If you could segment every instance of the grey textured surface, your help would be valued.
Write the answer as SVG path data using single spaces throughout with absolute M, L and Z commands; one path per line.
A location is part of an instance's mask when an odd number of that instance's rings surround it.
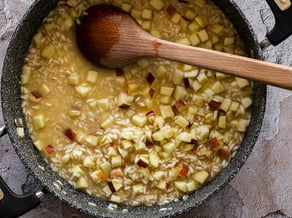
M 292 166 L 292 149 L 291 136 L 292 126 L 291 121 L 292 116 L 291 112 L 292 108 L 292 92 L 275 88 L 269 87 L 268 92 L 268 98 L 267 111 L 262 131 L 257 144 L 252 154 L 238 175 L 234 178 L 232 182 L 217 195 L 204 204 L 183 216 L 186 217 L 292 217 L 291 199 L 292 193 L 292 183 L 290 177 Z M 0 138 L 0 174 L 17 193 L 26 193 L 36 189 L 40 186 L 35 184 L 35 180 L 29 176 L 15 153 L 7 136 Z M 3 59 L 9 41 L 17 23 L 28 7 L 34 1 L 30 0 L 1 0 L 0 5 L 0 68 L 2 68 Z M 236 0 L 247 16 L 256 31 L 259 40 L 263 39 L 266 31 L 266 25 L 270 28 L 273 24 L 271 17 L 271 13 L 263 0 L 252 0 L 248 1 L 240 0 Z M 52 195 L 48 195 L 37 208 L 22 217 L 86 217 L 53 197 Z M 272 47 L 266 50 L 265 55 L 269 61 L 282 63 L 288 65 L 292 65 L 292 37 L 276 48 Z M 4 122 L 0 116 L 0 124 Z M 262 19 L 266 22 L 264 26 Z

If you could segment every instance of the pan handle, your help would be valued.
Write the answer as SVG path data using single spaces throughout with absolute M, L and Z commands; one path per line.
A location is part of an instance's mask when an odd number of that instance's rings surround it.
M 8 186 L 2 178 L 0 175 L 0 209 L 1 213 L 0 214 L 0 218 L 10 218 L 19 217 L 19 216 L 24 214 L 39 205 L 40 203 L 41 198 L 45 195 L 45 192 L 41 191 L 32 194 L 24 195 L 23 196 L 15 194 Z
M 273 28 L 270 32 L 268 32 L 266 36 L 266 40 L 263 41 L 262 46 L 263 47 L 267 47 L 267 45 L 271 44 L 275 46 L 282 42 L 292 34 L 292 0 L 266 0 L 274 15 L 275 19 L 275 24 Z
M 46 190 L 39 191 L 35 193 L 24 195 L 19 195 L 15 193 L 10 189 L 1 176 L 0 177 L 0 209 L 1 213 L 0 214 L 0 218 L 10 218 L 19 217 L 19 216 L 24 214 L 34 208 L 40 204 L 40 201 L 46 193 Z M 0 129 L 0 137 L 1 137 L 7 133 L 5 126 L 1 126 Z

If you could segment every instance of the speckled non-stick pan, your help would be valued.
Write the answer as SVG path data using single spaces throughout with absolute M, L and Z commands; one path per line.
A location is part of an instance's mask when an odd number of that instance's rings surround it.
M 52 193 L 64 202 L 75 208 L 80 210 L 87 214 L 100 217 L 125 217 L 129 218 L 144 217 L 171 217 L 185 212 L 199 205 L 221 189 L 232 179 L 242 166 L 251 152 L 260 131 L 264 115 L 266 96 L 266 86 L 262 84 L 254 83 L 253 94 L 253 104 L 251 108 L 251 121 L 240 147 L 240 148 L 228 166 L 221 171 L 215 178 L 206 185 L 193 193 L 189 195 L 188 199 L 175 202 L 162 206 L 155 205 L 150 207 L 144 206 L 135 207 L 120 205 L 113 210 L 108 210 L 109 202 L 103 201 L 75 189 L 64 180 L 48 166 L 34 146 L 26 128 L 25 131 L 25 136 L 22 140 L 16 135 L 15 118 L 24 118 L 21 106 L 20 91 L 20 76 L 27 51 L 33 36 L 37 30 L 45 16 L 56 6 L 57 0 L 36 0 L 28 11 L 18 26 L 11 40 L 5 59 L 2 76 L 1 84 L 2 88 L 1 92 L 3 112 L 5 123 L 5 128 L 0 130 L 0 132 L 6 130 L 19 157 L 28 169 L 30 173 L 36 177 L 43 185 L 46 190 Z M 256 58 L 262 59 L 260 46 L 252 29 L 247 20 L 233 1 L 223 0 L 216 0 L 215 2 L 231 20 L 244 41 L 246 46 L 252 55 Z M 12 195 L 9 189 L 0 177 L 0 217 L 10 217 L 17 216 L 33 207 L 39 203 L 39 197 L 43 192 L 36 193 L 26 196 L 18 196 Z M 284 39 L 284 36 L 289 34 L 283 30 L 280 35 L 271 33 L 269 39 L 273 43 L 278 43 Z M 276 15 L 284 12 L 278 10 L 277 5 L 273 0 L 267 1 Z M 292 23 L 290 15 L 289 25 Z M 276 20 L 281 20 L 278 16 Z

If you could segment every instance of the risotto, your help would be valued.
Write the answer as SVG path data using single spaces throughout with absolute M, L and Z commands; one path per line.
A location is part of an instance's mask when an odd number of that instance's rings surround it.
M 252 89 L 249 81 L 189 65 L 156 58 L 143 58 L 132 64 L 115 70 L 100 68 L 91 64 L 80 54 L 75 41 L 75 27 L 80 23 L 79 16 L 86 16 L 85 10 L 92 5 L 101 3 L 112 4 L 131 14 L 144 29 L 157 37 L 183 44 L 208 48 L 241 55 L 245 55 L 244 46 L 235 30 L 220 10 L 209 0 L 151 0 L 147 1 L 131 0 L 63 0 L 58 2 L 58 6 L 46 17 L 31 43 L 21 77 L 22 96 L 22 105 L 27 125 L 34 144 L 51 168 L 76 188 L 96 197 L 116 203 L 131 205 L 142 205 L 165 204 L 178 199 L 196 190 L 208 182 L 226 166 L 240 145 L 250 119 L 249 107 L 252 103 Z M 24 137 L 22 131 L 18 128 L 20 137 Z

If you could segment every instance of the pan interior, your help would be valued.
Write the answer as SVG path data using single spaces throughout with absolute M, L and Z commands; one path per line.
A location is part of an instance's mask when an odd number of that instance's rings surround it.
M 202 188 L 190 195 L 187 200 L 175 202 L 162 206 L 157 205 L 149 207 L 143 206 L 136 207 L 120 206 L 113 211 L 109 207 L 109 202 L 99 200 L 75 189 L 55 173 L 45 162 L 34 147 L 27 131 L 24 139 L 19 139 L 16 133 L 14 121 L 16 117 L 24 119 L 22 111 L 20 95 L 20 87 L 19 82 L 25 57 L 32 38 L 44 18 L 56 5 L 58 1 L 37 0 L 31 7 L 17 28 L 14 34 L 8 49 L 4 64 L 1 83 L 1 92 L 4 120 L 12 143 L 16 151 L 20 158 L 29 170 L 49 191 L 53 193 L 60 199 L 66 202 L 73 207 L 78 209 L 88 214 L 103 217 L 159 217 L 170 216 L 183 213 L 199 205 L 212 195 L 217 192 L 232 179 L 245 162 L 251 151 L 257 139 L 262 123 L 265 109 L 266 89 L 265 85 L 255 83 L 253 90 L 253 99 L 251 123 L 244 138 L 240 149 L 227 167 L 214 179 Z M 233 22 L 248 49 L 252 51 L 256 58 L 261 58 L 260 48 L 259 47 L 252 29 L 247 20 L 235 4 L 227 0 L 215 1 L 215 2 Z M 123 213 L 127 210 L 129 212 Z

